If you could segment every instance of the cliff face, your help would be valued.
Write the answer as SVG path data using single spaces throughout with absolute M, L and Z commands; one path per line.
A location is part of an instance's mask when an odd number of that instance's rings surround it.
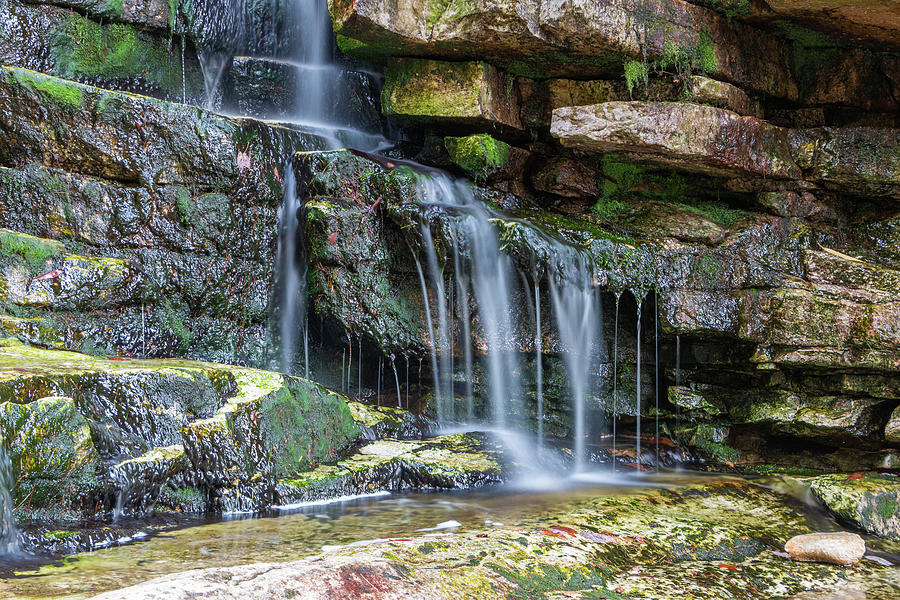
M 527 281 L 570 271 L 573 262 L 539 231 L 581 250 L 603 299 L 602 387 L 591 392 L 587 408 L 598 422 L 615 411 L 630 430 L 640 398 L 645 411 L 659 399 L 663 430 L 697 456 L 735 463 L 799 463 L 820 467 L 897 467 L 900 391 L 900 134 L 897 130 L 900 72 L 896 2 L 610 1 L 561 2 L 332 0 L 329 6 L 338 46 L 350 57 L 342 91 L 354 100 L 356 128 L 387 125 L 402 141 L 390 160 L 326 151 L 322 138 L 264 120 L 293 112 L 297 32 L 291 29 L 289 2 L 254 4 L 249 24 L 226 19 L 211 3 L 57 1 L 49 6 L 0 0 L 0 318 L 2 331 L 36 345 L 139 357 L 181 356 L 264 367 L 274 357 L 278 216 L 287 168 L 294 168 L 303 208 L 316 375 L 336 387 L 338 359 L 348 344 L 401 370 L 413 371 L 413 396 L 426 402 L 430 385 L 415 370 L 433 346 L 414 257 L 426 246 L 420 224 L 431 222 L 439 263 L 452 269 L 453 232 L 416 199 L 420 175 L 395 165 L 404 156 L 476 180 L 476 197 L 502 210 L 493 222 L 504 250 Z M 537 344 L 528 303 L 534 289 L 516 282 L 510 344 L 522 360 L 522 418 L 536 416 L 535 356 L 543 353 L 548 435 L 570 437 L 572 426 L 559 331 L 548 316 Z M 485 351 L 487 337 L 475 306 L 450 310 L 455 340 L 471 327 L 477 355 Z M 232 119 L 191 105 L 206 104 L 204 76 L 224 82 L 212 105 L 254 116 Z M 637 396 L 637 302 L 642 306 L 642 397 Z M 476 412 L 487 393 L 487 375 L 474 365 Z M 363 396 L 380 386 L 374 367 L 358 384 Z M 463 362 L 459 343 L 452 345 L 457 371 Z M 545 285 L 538 298 L 551 306 Z

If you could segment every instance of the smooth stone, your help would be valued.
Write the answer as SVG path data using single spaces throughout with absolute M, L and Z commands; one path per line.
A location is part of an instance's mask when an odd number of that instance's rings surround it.
M 857 534 L 846 532 L 839 532 L 835 533 L 818 533 L 798 535 L 790 539 L 785 545 L 785 549 L 790 555 L 793 560 L 809 562 L 824 562 L 842 565 L 851 565 L 857 563 L 865 553 L 865 543 L 862 537 Z

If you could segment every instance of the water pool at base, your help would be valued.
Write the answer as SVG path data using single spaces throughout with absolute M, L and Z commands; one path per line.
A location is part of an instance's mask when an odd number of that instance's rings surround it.
M 57 598 L 81 598 L 146 581 L 165 574 L 188 570 L 262 562 L 282 562 L 318 554 L 330 547 L 377 540 L 415 536 L 437 536 L 502 527 L 540 528 L 553 523 L 565 523 L 565 516 L 600 496 L 627 496 L 655 487 L 677 490 L 688 485 L 723 480 L 723 476 L 688 473 L 671 473 L 634 478 L 584 477 L 559 483 L 554 491 L 538 491 L 506 486 L 466 492 L 383 494 L 281 511 L 271 516 L 235 518 L 163 532 L 138 542 L 75 555 L 48 565 L 22 567 L 0 582 L 0 598 L 18 599 Z M 812 529 L 821 530 L 840 529 L 827 515 L 793 495 L 783 494 L 783 501 L 804 517 Z

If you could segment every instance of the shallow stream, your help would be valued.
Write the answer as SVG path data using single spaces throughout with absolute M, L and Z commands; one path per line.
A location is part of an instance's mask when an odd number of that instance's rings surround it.
M 0 598 L 18 599 L 55 598 L 83 598 L 112 589 L 116 589 L 177 571 L 260 562 L 288 561 L 319 553 L 333 546 L 417 535 L 441 535 L 506 526 L 546 526 L 555 516 L 570 513 L 579 503 L 601 495 L 625 495 L 650 486 L 682 486 L 722 476 L 685 472 L 643 476 L 638 478 L 604 475 L 557 482 L 552 491 L 538 491 L 510 486 L 452 493 L 381 494 L 338 502 L 309 505 L 251 518 L 236 518 L 158 533 L 137 542 L 70 556 L 53 564 L 23 564 L 0 580 Z M 796 495 L 784 494 L 784 501 L 805 516 L 814 530 L 841 529 L 829 516 Z M 894 544 L 868 537 L 869 546 L 891 558 Z

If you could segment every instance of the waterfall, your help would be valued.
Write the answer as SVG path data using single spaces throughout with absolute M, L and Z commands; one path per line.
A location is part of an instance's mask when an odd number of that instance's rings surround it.
M 12 464 L 4 442 L 0 439 L 0 555 L 18 553 L 18 536 L 13 513 L 14 506 L 13 495 L 14 478 Z
M 306 261 L 303 231 L 299 224 L 298 213 L 301 205 L 296 193 L 296 183 L 293 171 L 289 161 L 285 168 L 283 203 L 279 211 L 280 231 L 276 271 L 278 275 L 278 287 L 280 291 L 279 314 L 280 350 L 280 366 L 283 373 L 292 373 L 297 335 L 297 322 L 302 323 L 304 340 L 305 373 L 308 378 L 308 345 L 306 331 Z
M 452 389 L 445 389 L 452 380 L 450 361 L 451 350 L 450 345 L 450 330 L 443 272 L 438 262 L 437 255 L 432 236 L 430 223 L 423 221 L 420 229 L 423 239 L 423 243 L 431 287 L 435 297 L 434 301 L 437 308 L 438 324 L 438 333 L 432 332 L 432 344 L 436 369 L 435 388 L 436 404 L 438 423 L 446 423 L 451 416 L 453 401 L 453 394 Z
M 470 183 L 455 180 L 445 173 L 434 171 L 418 179 L 417 194 L 426 211 L 433 210 L 442 213 L 441 225 L 446 229 L 447 239 L 454 240 L 451 249 L 454 255 L 459 302 L 468 307 L 468 286 L 472 289 L 486 343 L 486 360 L 489 382 L 489 399 L 492 425 L 501 429 L 508 425 L 509 401 L 519 398 L 520 385 L 513 341 L 511 318 L 512 308 L 510 290 L 513 270 L 511 260 L 501 251 L 497 235 L 490 222 L 491 214 L 474 196 Z M 438 309 L 438 319 L 442 337 L 446 335 L 445 340 L 438 340 L 433 330 L 429 300 L 420 264 L 416 258 L 422 286 L 432 350 L 439 422 L 446 419 L 452 398 L 445 398 L 441 383 L 445 372 L 444 359 L 433 354 L 438 351 L 448 353 L 450 332 L 447 317 L 443 278 L 440 272 L 429 223 L 425 222 L 421 228 L 432 287 Z M 471 349 L 465 349 L 467 376 L 471 382 Z M 470 343 L 464 328 L 464 346 Z
M 558 282 L 553 279 L 550 280 L 551 297 L 571 389 L 574 415 L 574 446 L 576 470 L 581 470 L 586 456 L 585 448 L 586 424 L 585 406 L 586 396 L 592 387 L 596 371 L 594 367 L 595 340 L 600 329 L 599 308 L 599 298 L 592 285 L 592 279 L 586 265 L 582 263 L 578 269 L 579 277 L 576 281 L 565 280 Z
M 612 430 L 612 454 L 611 461 L 613 472 L 616 468 L 616 455 L 618 410 L 617 401 L 617 368 L 618 346 L 618 330 L 619 308 L 621 292 L 616 292 L 615 297 L 614 339 L 613 350 L 614 348 L 613 373 L 613 407 Z
M 640 470 L 641 460 L 641 328 L 642 298 L 637 297 L 637 324 L 636 335 L 637 339 L 636 346 L 636 440 L 635 463 L 638 470 Z
M 535 316 L 535 358 L 536 380 L 537 420 L 537 444 L 538 452 L 540 453 L 544 445 L 543 434 L 543 372 L 541 322 L 540 287 L 537 273 L 534 273 L 534 294 Z

